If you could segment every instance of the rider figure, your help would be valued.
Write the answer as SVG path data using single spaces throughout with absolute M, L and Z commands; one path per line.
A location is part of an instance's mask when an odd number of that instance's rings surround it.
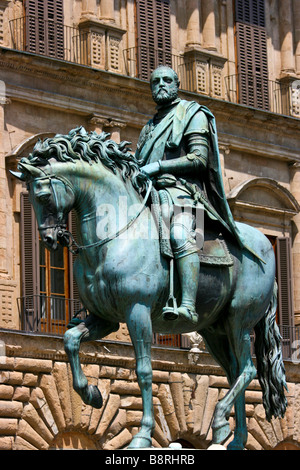
M 142 129 L 137 146 L 136 156 L 139 161 L 143 171 L 156 180 L 161 202 L 169 201 L 171 221 L 170 228 L 170 238 L 182 291 L 181 304 L 176 314 L 194 323 L 197 323 L 196 302 L 200 265 L 198 251 L 202 248 L 204 239 L 204 217 L 195 217 L 196 211 L 205 210 L 210 218 L 218 221 L 236 237 L 240 245 L 244 245 L 234 221 L 225 197 L 220 167 L 215 122 L 214 117 L 208 109 L 195 102 L 181 100 L 178 96 L 179 82 L 177 74 L 170 67 L 160 66 L 151 74 L 150 85 L 153 99 L 157 105 L 157 113 Z M 170 314 L 169 319 L 177 318 L 175 311 Z M 195 230 L 197 228 L 197 244 Z M 187 206 L 192 210 L 186 210 Z

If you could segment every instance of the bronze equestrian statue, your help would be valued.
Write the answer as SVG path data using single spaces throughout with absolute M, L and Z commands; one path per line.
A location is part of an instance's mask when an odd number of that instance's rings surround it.
M 103 405 L 99 388 L 89 384 L 81 368 L 79 356 L 80 343 L 100 339 L 117 330 L 120 322 L 127 322 L 136 357 L 136 373 L 142 396 L 143 412 L 140 430 L 133 438 L 128 448 L 146 448 L 151 446 L 151 437 L 155 424 L 152 399 L 151 345 L 153 332 L 175 334 L 197 331 L 202 335 L 209 351 L 226 373 L 230 387 L 228 393 L 217 403 L 212 424 L 213 444 L 223 443 L 230 433 L 228 420 L 231 410 L 235 406 L 236 427 L 228 449 L 244 449 L 247 439 L 245 404 L 245 390 L 257 373 L 261 384 L 267 419 L 284 416 L 287 404 L 284 389 L 286 385 L 279 330 L 276 324 L 277 289 L 273 248 L 267 238 L 255 228 L 234 221 L 225 198 L 221 175 L 214 117 L 205 107 L 177 99 L 178 84 L 175 74 L 166 68 L 160 68 L 152 74 L 151 85 L 154 97 L 158 103 L 157 115 L 143 129 L 135 157 L 130 151 L 127 142 L 117 144 L 104 133 L 87 132 L 81 127 L 74 129 L 67 135 L 60 135 L 37 142 L 31 154 L 21 159 L 18 172 L 12 173 L 26 183 L 35 212 L 42 241 L 50 251 L 60 242 L 77 253 L 74 272 L 81 300 L 89 316 L 78 323 L 74 318 L 63 339 L 73 373 L 73 386 L 85 403 L 99 408 Z M 73 209 L 77 217 L 76 243 L 67 228 L 67 215 Z M 251 359 L 250 336 L 254 329 L 257 370 Z M 180 306 L 177 311 L 169 305 L 170 292 Z M 127 202 L 126 215 L 120 208 L 120 200 Z M 166 236 L 169 228 L 171 244 Z

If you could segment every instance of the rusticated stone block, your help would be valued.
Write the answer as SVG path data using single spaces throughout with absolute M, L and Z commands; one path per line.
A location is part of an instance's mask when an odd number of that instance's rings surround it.
M 142 398 L 140 397 L 133 396 L 127 395 L 129 396 L 122 396 L 121 399 L 121 407 L 127 409 L 141 410 L 143 409 Z
M 215 409 L 215 407 L 218 401 L 218 397 L 219 393 L 218 389 L 212 388 L 208 388 L 208 391 L 205 406 L 200 434 L 200 436 L 206 439 L 210 439 L 210 436 L 207 434 L 212 431 L 211 430 L 210 426 L 211 422 Z
M 5 417 L 20 418 L 22 414 L 23 409 L 23 405 L 21 402 L 13 401 L 0 401 L 0 416 Z
M 72 414 L 71 397 L 69 381 L 67 364 L 62 362 L 55 362 L 53 369 L 53 376 L 55 380 L 56 386 L 57 391 L 65 421 L 67 426 L 72 424 L 72 418 L 73 418 Z
M 0 418 L 0 434 L 9 436 L 11 435 L 15 435 L 18 427 L 18 419 L 14 418 Z M 0 448 L 1 450 L 1 446 Z
M 116 367 L 105 366 L 101 366 L 99 372 L 99 377 L 111 378 L 115 378 L 116 374 Z
M 168 383 L 169 377 L 169 372 L 165 371 L 153 370 L 153 377 L 152 381 L 155 382 L 163 382 Z
M 38 376 L 37 374 L 29 373 L 24 373 L 23 381 L 23 385 L 33 387 L 37 385 L 38 381 Z
M 250 418 L 248 422 L 248 432 L 252 434 L 252 435 L 261 446 L 263 448 L 267 450 L 272 448 L 271 447 L 268 441 L 267 437 L 256 420 L 255 418 Z
M 114 416 L 118 410 L 120 406 L 121 400 L 120 401 L 120 396 L 115 394 L 110 394 L 106 405 L 100 420 L 97 430 L 96 429 L 95 434 L 99 437 L 101 437 L 107 429 L 111 422 Z
M 47 425 L 54 435 L 58 434 L 58 429 L 55 421 L 51 411 L 48 405 L 47 401 L 43 392 L 40 388 L 36 388 L 32 393 L 30 399 L 30 401 L 37 410 L 42 414 L 43 418 Z
M 156 421 L 155 426 L 155 428 L 153 434 L 153 438 L 159 443 L 161 447 L 168 447 L 169 445 L 169 441 L 157 423 Z
M 36 447 L 26 440 L 21 437 L 22 436 L 17 436 L 14 444 L 13 447 L 14 450 L 37 450 L 37 447 Z
M 65 421 L 60 404 L 60 402 L 55 383 L 53 376 L 48 375 L 44 374 L 40 382 L 40 387 L 44 394 L 53 416 L 55 420 L 57 426 L 59 430 L 63 430 L 65 427 Z
M 111 391 L 112 393 L 116 393 L 120 395 L 140 395 L 141 393 L 138 383 L 134 382 L 130 382 L 122 380 L 116 380 L 112 383 L 111 387 Z M 154 396 L 157 395 L 158 390 L 158 386 L 156 384 L 152 384 L 152 392 Z
M 132 438 L 132 436 L 128 429 L 125 428 L 125 429 L 103 446 L 104 451 L 105 450 L 112 450 L 121 449 L 131 442 Z
M 155 396 L 153 400 L 154 416 L 156 421 L 159 425 L 164 434 L 169 441 L 173 440 L 172 439 L 172 438 L 169 427 L 164 414 L 160 400 L 156 397 Z
M 4 399 L 8 400 L 12 399 L 14 392 L 14 387 L 9 385 L 0 385 L 0 399 Z
M 169 379 L 170 389 L 172 394 L 175 410 L 177 418 L 180 428 L 181 432 L 187 432 L 187 427 L 186 423 L 185 414 L 183 394 L 183 381 L 181 373 L 171 372 Z
M 14 438 L 10 436 L 8 436 L 4 437 L 0 436 L 0 450 L 13 450 L 14 440 Z
M 0 383 L 8 384 L 13 385 L 21 385 L 23 382 L 23 374 L 22 372 L 8 371 L 1 371 L 0 374 Z
M 180 428 L 176 414 L 172 395 L 169 384 L 160 384 L 158 392 L 158 397 L 160 400 L 170 431 L 173 441 L 177 438 L 180 431 Z
M 140 426 L 143 414 L 142 415 L 142 411 L 130 410 L 128 410 L 127 413 L 127 426 Z
M 38 430 L 38 432 L 44 440 L 50 444 L 51 443 L 53 439 L 53 435 L 38 414 L 36 410 L 31 403 L 27 403 L 24 407 L 22 417 L 33 429 Z
M 30 389 L 27 387 L 22 386 L 20 387 L 16 387 L 14 393 L 13 399 L 17 401 L 28 402 L 30 397 Z
M 117 435 L 118 434 L 125 428 L 127 419 L 126 412 L 127 411 L 123 409 L 119 409 L 119 410 L 113 419 L 107 431 L 107 432 L 111 439 L 112 437 Z
M 108 379 L 99 379 L 98 382 L 98 387 L 101 393 L 103 401 L 103 405 L 101 409 L 99 409 L 93 408 L 91 416 L 90 421 L 88 432 L 92 435 L 96 430 L 98 426 L 99 422 L 105 408 L 106 403 L 108 399 L 110 391 L 110 385 L 111 381 Z
M 202 376 L 197 376 L 197 384 L 195 392 L 195 397 L 193 401 L 194 415 L 194 434 L 199 434 L 201 430 L 202 423 L 205 407 L 207 396 L 209 384 L 209 377 L 204 375 Z
M 50 373 L 52 370 L 53 362 L 50 360 L 37 359 L 25 358 L 16 358 L 15 361 L 15 370 L 18 371 L 23 371 L 35 373 L 36 372 L 46 373 Z
M 19 424 L 18 432 L 18 436 L 21 437 L 28 442 L 34 446 L 38 449 L 43 450 L 47 450 L 49 447 L 49 445 L 38 432 L 36 432 L 28 422 L 24 420 L 21 420 Z
M 249 390 L 246 390 L 245 395 L 245 399 L 246 403 L 262 403 L 262 392 Z

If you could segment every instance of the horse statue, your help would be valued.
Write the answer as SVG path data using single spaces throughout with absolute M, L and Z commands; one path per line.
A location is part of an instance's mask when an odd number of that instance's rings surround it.
M 245 404 L 245 390 L 257 373 L 262 388 L 266 419 L 284 416 L 287 405 L 284 389 L 286 385 L 281 349 L 281 338 L 275 321 L 277 301 L 277 285 L 275 279 L 275 260 L 271 244 L 262 233 L 248 225 L 237 223 L 239 229 L 248 245 L 262 258 L 262 262 L 238 246 L 229 234 L 223 234 L 225 243 L 217 245 L 219 233 L 213 226 L 207 229 L 208 253 L 215 261 L 202 262 L 197 301 L 198 322 L 196 326 L 180 318 L 172 321 L 164 319 L 162 312 L 170 294 L 170 262 L 160 249 L 159 225 L 151 208 L 151 180 L 140 169 L 126 142 L 116 143 L 108 138 L 110 134 L 89 132 L 80 127 L 72 130 L 68 135 L 60 135 L 37 142 L 31 154 L 21 159 L 15 176 L 26 182 L 35 212 L 42 241 L 49 250 L 55 250 L 59 241 L 74 249 L 74 241 L 66 225 L 68 213 L 74 208 L 77 224 L 76 249 L 77 255 L 74 265 L 74 274 L 82 303 L 89 313 L 84 321 L 71 323 L 64 336 L 64 346 L 71 365 L 74 389 L 86 404 L 99 408 L 103 405 L 99 388 L 89 385 L 80 365 L 79 354 L 80 343 L 100 339 L 117 330 L 120 322 L 126 322 L 135 352 L 137 378 L 142 397 L 143 415 L 139 432 L 134 436 L 128 448 L 149 448 L 155 423 L 152 400 L 151 346 L 153 333 L 177 334 L 197 331 L 204 339 L 208 350 L 225 372 L 230 386 L 228 393 L 216 404 L 212 425 L 213 444 L 223 444 L 231 433 L 228 421 L 231 409 L 235 406 L 235 423 L 234 437 L 228 449 L 244 449 L 247 439 Z M 250 338 L 254 328 L 257 371 L 251 359 Z M 174 270 L 174 292 L 179 300 L 181 294 Z

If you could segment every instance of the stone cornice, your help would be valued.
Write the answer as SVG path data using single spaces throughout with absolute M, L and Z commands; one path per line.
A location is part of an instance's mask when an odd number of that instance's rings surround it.
M 51 336 L 27 334 L 20 331 L 2 330 L 0 332 L 0 341 L 4 341 L 6 356 L 9 358 L 20 357 L 45 359 L 55 361 L 69 361 L 63 347 L 63 339 L 58 337 Z M 222 375 L 221 369 L 215 362 L 208 353 L 200 353 L 199 362 L 195 365 L 189 363 L 188 356 L 188 350 L 184 350 L 154 346 L 152 349 L 152 366 L 153 370 L 173 371 L 201 374 L 207 374 Z M 82 344 L 80 350 L 80 359 L 82 363 L 93 363 L 101 365 L 125 367 L 135 369 L 135 359 L 133 347 L 130 343 L 126 343 L 114 341 L 101 340 Z M 9 360 L 7 364 L 0 364 L 5 369 L 10 367 Z
M 12 365 L 11 361 L 18 357 L 45 359 L 55 361 L 69 361 L 63 347 L 63 338 L 52 336 L 28 334 L 24 332 L 0 329 L 0 340 L 5 348 L 5 353 L 7 357 L 7 363 L 1 363 L 2 370 L 11 369 Z M 199 352 L 199 359 L 197 364 L 190 364 L 188 360 L 188 350 L 184 350 L 154 346 L 152 349 L 152 369 L 156 370 L 197 374 L 210 374 L 222 376 L 223 374 L 222 370 L 208 353 L 204 352 Z M 114 341 L 101 340 L 82 344 L 80 350 L 80 359 L 82 363 L 93 363 L 101 365 L 125 367 L 135 369 L 135 359 L 133 347 L 130 343 L 126 343 Z M 288 381 L 300 382 L 300 370 L 299 363 L 293 363 L 290 361 L 285 361 L 286 375 Z
M 117 74 L 23 52 L 18 52 L 0 47 L 0 57 L 1 77 L 6 83 L 6 90 L 8 99 L 29 103 L 40 106 L 78 114 L 88 119 L 92 114 L 108 117 L 106 119 L 124 121 L 126 124 L 140 129 L 153 114 L 155 108 L 147 82 Z M 259 110 L 190 92 L 180 91 L 180 96 L 185 99 L 198 101 L 211 109 L 217 118 L 219 141 L 231 149 L 291 162 L 296 162 L 300 160 L 296 141 L 296 137 L 300 129 L 300 119 L 275 114 L 270 112 Z M 270 134 L 265 142 L 262 137 L 254 140 L 243 135 L 245 126 L 255 132 L 264 130 Z M 276 144 L 275 136 L 280 133 L 291 137 L 291 144 L 279 142 Z M 232 126 L 236 125 L 237 134 L 229 133 L 226 124 L 229 119 Z M 35 76 L 35 88 L 31 88 L 30 76 Z M 24 79 L 15 79 L 19 75 L 23 75 Z

